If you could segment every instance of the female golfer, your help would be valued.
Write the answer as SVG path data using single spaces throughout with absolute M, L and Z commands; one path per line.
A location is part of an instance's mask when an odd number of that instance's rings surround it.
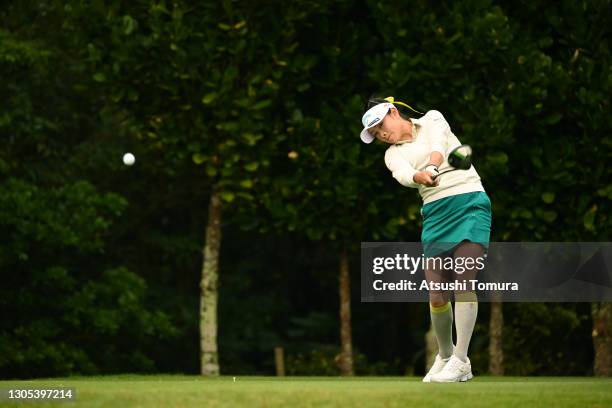
M 489 243 L 491 223 L 491 203 L 473 166 L 466 170 L 459 170 L 437 175 L 451 168 L 447 160 L 449 152 L 460 144 L 443 115 L 433 109 L 418 119 L 406 117 L 397 110 L 396 104 L 407 105 L 390 98 L 371 100 L 362 120 L 364 128 L 360 135 L 362 142 L 369 143 L 376 139 L 390 145 L 385 152 L 385 163 L 395 179 L 403 186 L 417 188 L 423 201 L 421 212 L 423 219 L 421 239 L 424 247 L 425 257 L 453 257 L 455 270 L 445 270 L 436 262 L 428 263 L 425 273 L 428 282 L 468 281 L 475 278 L 480 264 L 476 259 L 482 260 Z M 434 364 L 424 378 L 423 382 L 453 382 L 470 380 L 473 376 L 467 352 L 477 317 L 478 304 L 475 292 L 467 289 L 455 290 L 455 311 L 454 316 L 457 338 L 454 346 L 452 335 L 453 312 L 450 300 L 451 291 L 429 291 L 431 321 L 439 348 Z M 463 267 L 457 268 L 461 259 Z M 473 262 L 464 262 L 471 257 Z

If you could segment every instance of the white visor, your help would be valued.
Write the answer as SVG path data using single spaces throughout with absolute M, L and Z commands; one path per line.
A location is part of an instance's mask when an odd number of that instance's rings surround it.
M 372 142 L 375 138 L 368 130 L 383 121 L 390 108 L 395 106 L 391 103 L 381 103 L 376 105 L 371 108 L 363 115 L 362 119 L 362 123 L 364 128 L 361 132 L 360 137 L 363 142 L 368 144 Z

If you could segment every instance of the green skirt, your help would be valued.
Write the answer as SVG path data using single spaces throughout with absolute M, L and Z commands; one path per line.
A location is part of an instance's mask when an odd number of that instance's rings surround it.
M 439 256 L 454 249 L 460 243 L 466 241 L 479 243 L 487 249 L 489 245 L 492 218 L 491 213 L 491 202 L 485 192 L 471 192 L 443 198 L 424 205 L 421 210 L 423 218 L 423 227 L 421 237 L 425 257 Z

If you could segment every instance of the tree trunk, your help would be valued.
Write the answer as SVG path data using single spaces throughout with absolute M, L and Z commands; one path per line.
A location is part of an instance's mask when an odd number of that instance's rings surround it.
M 281 347 L 275 347 L 274 351 L 275 357 L 276 376 L 285 376 L 285 370 L 284 353 L 284 349 Z
M 595 354 L 594 361 L 594 374 L 597 376 L 612 376 L 612 303 L 595 302 L 591 304 L 591 310 L 593 325 L 592 335 Z
M 338 365 L 342 376 L 354 376 L 352 344 L 351 323 L 351 305 L 350 282 L 347 249 L 343 249 L 340 256 L 339 285 L 340 311 L 340 325 L 341 351 Z
M 201 375 L 214 376 L 219 375 L 217 339 L 217 313 L 218 291 L 218 275 L 219 255 L 221 236 L 221 204 L 219 192 L 214 188 L 211 194 L 208 212 L 208 222 L 206 228 L 205 244 L 203 250 L 203 263 L 200 287 L 200 339 Z
M 499 376 L 504 375 L 504 368 L 503 364 L 504 358 L 503 349 L 502 344 L 503 346 L 503 303 L 496 301 L 491 301 L 490 306 L 490 324 L 489 333 L 490 337 L 489 346 L 489 371 L 491 375 L 497 375 Z

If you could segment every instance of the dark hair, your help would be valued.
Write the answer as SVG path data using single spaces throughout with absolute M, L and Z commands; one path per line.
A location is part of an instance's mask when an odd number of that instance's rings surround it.
M 386 103 L 389 102 L 382 97 L 376 96 L 372 96 L 369 98 L 363 113 L 367 112 L 372 107 L 382 103 Z M 400 115 L 403 119 L 407 120 L 411 119 L 409 116 L 404 114 L 398 109 L 398 111 Z M 398 108 L 395 104 L 394 107 Z
M 371 96 L 368 100 L 365 108 L 363 113 L 364 113 L 368 110 L 374 106 L 379 104 L 389 102 L 384 99 L 384 98 L 376 96 Z

